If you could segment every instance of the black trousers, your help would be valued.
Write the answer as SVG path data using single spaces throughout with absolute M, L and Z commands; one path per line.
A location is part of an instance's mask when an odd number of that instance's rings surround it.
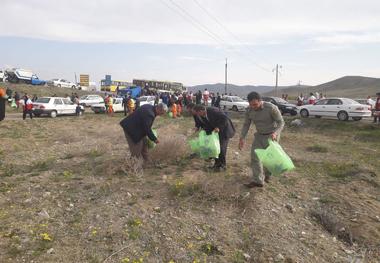
M 5 99 L 4 99 L 0 97 L 0 121 L 2 121 L 5 117 Z
M 25 120 L 26 119 L 26 115 L 29 114 L 31 120 L 32 118 L 32 110 L 24 110 L 23 113 L 23 119 Z
M 225 167 L 226 165 L 226 159 L 227 149 L 229 141 L 229 138 L 225 138 L 219 137 L 221 151 L 218 157 L 218 158 L 215 159 L 215 166 L 218 167 Z

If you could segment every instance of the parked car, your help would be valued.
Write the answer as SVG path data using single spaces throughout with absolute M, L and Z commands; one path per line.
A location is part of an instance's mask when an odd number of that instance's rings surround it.
M 74 104 L 70 99 L 61 97 L 41 97 L 36 100 L 33 104 L 33 114 L 36 116 L 47 115 L 53 118 L 54 118 L 58 115 L 71 115 L 76 114 L 76 109 L 77 105 Z M 80 105 L 81 109 L 81 110 L 79 114 L 82 115 L 84 111 L 84 107 Z
M 281 98 L 277 97 L 263 97 L 262 99 L 275 105 L 278 107 L 282 115 L 287 114 L 294 116 L 298 114 L 296 105 L 292 104 L 285 100 Z
M 4 73 L 1 69 L 0 72 L 0 82 L 6 81 L 5 80 L 5 78 Z
M 98 104 L 103 103 L 104 105 L 104 99 L 99 95 L 84 95 L 79 98 L 79 102 L 81 106 L 82 105 L 86 107 L 89 107 L 95 104 Z
M 220 107 L 225 110 L 231 110 L 235 111 L 244 110 L 249 106 L 249 103 L 241 98 L 237 96 L 223 96 L 221 99 L 220 103 Z
M 118 112 L 122 112 L 124 111 L 124 107 L 122 105 L 123 98 L 114 98 L 113 101 L 113 109 L 115 113 Z M 106 111 L 105 102 L 91 105 L 91 109 L 94 113 L 98 114 L 99 113 L 105 113 Z
M 76 83 L 68 81 L 64 79 L 53 79 L 49 81 L 48 80 L 48 85 L 53 86 L 65 88 L 69 88 L 76 89 L 79 87 Z
M 353 99 L 363 105 L 367 105 L 369 106 L 372 113 L 372 115 L 375 111 L 375 109 L 376 101 L 372 99 Z
M 329 98 L 320 100 L 312 105 L 305 105 L 300 107 L 300 115 L 305 118 L 309 116 L 314 116 L 318 118 L 323 117 L 336 117 L 342 121 L 346 121 L 350 118 L 356 121 L 360 120 L 364 117 L 371 117 L 371 113 L 370 106 L 361 104 L 354 100 L 346 98 Z
M 147 104 L 154 105 L 155 100 L 155 96 L 142 96 L 136 99 L 139 101 L 140 105 L 141 106 Z

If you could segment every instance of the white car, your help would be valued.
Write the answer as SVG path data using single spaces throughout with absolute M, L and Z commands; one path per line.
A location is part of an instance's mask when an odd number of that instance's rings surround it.
M 123 112 L 124 110 L 124 108 L 122 104 L 123 98 L 114 98 L 113 101 L 113 109 L 115 113 L 118 112 Z M 91 110 L 95 112 L 93 113 L 104 113 L 106 112 L 106 108 L 104 102 L 103 103 L 95 104 L 91 105 Z
M 96 104 L 100 104 L 103 103 L 104 105 L 104 99 L 99 95 L 84 95 L 79 98 L 79 104 L 85 106 L 85 107 L 89 107 Z
M 318 118 L 323 117 L 336 117 L 342 121 L 346 121 L 350 118 L 356 121 L 360 120 L 364 117 L 371 117 L 370 107 L 366 105 L 363 105 L 351 99 L 345 98 L 329 98 L 320 100 L 312 105 L 305 105 L 300 107 L 299 110 L 300 115 L 305 118 L 309 116 L 314 116 Z
M 54 118 L 58 115 L 71 115 L 76 114 L 76 111 L 77 105 L 74 104 L 70 99 L 61 97 L 41 97 L 36 100 L 33 104 L 33 114 L 36 116 L 47 115 L 53 118 Z M 80 105 L 80 110 L 79 115 L 82 115 L 84 111 L 84 107 Z
M 139 101 L 140 105 L 141 106 L 147 104 L 154 105 L 155 100 L 155 96 L 142 96 L 137 99 Z
M 52 79 L 52 80 L 48 82 L 48 85 L 56 86 L 57 87 L 77 89 L 78 87 L 78 85 L 76 83 L 68 81 L 64 79 Z
M 220 107 L 225 110 L 231 110 L 236 111 L 245 110 L 249 105 L 249 103 L 241 98 L 237 96 L 223 96 L 221 99 L 220 103 Z

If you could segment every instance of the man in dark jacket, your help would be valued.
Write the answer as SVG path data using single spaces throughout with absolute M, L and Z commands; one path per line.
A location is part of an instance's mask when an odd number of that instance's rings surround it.
M 156 143 L 160 143 L 154 134 L 153 135 L 152 127 L 155 117 L 166 113 L 168 109 L 166 105 L 161 103 L 155 106 L 148 104 L 142 106 L 136 110 L 131 114 L 127 117 L 123 119 L 120 123 L 124 131 L 125 136 L 127 140 L 131 154 L 131 156 L 138 157 L 138 158 L 143 157 L 144 161 L 148 161 L 148 154 L 147 137 L 152 141 Z
M 215 163 L 213 168 L 215 171 L 226 170 L 226 158 L 227 150 L 229 139 L 233 137 L 235 133 L 235 129 L 233 124 L 227 115 L 219 109 L 212 107 L 206 107 L 202 105 L 196 105 L 193 107 L 193 111 L 199 119 L 199 126 L 206 131 L 207 134 L 211 134 L 213 132 L 219 133 L 219 138 L 221 151 L 219 155 L 215 160 Z

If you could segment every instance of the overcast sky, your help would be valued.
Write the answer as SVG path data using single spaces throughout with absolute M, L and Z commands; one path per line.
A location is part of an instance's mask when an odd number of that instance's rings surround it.
M 31 69 L 42 78 L 48 79 L 58 77 L 74 80 L 74 72 L 90 74 L 91 81 L 99 81 L 106 74 L 111 74 L 113 79 L 126 80 L 140 78 L 179 81 L 187 85 L 224 82 L 224 59 L 228 57 L 228 82 L 236 84 L 273 85 L 276 78 L 272 70 L 278 62 L 281 66 L 280 85 L 292 85 L 299 81 L 303 84 L 319 84 L 347 75 L 356 75 L 380 77 L 380 0 L 260 0 L 64 0 L 0 0 L 1 11 L 0 34 L 0 67 L 19 67 Z

